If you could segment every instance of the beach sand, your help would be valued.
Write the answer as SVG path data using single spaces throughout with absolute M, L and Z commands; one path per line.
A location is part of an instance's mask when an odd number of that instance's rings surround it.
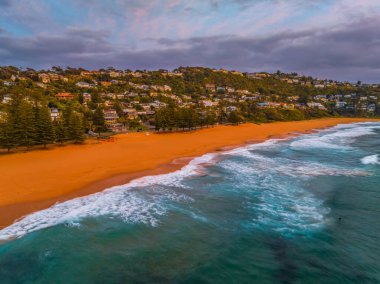
M 254 124 L 245 124 L 237 126 L 219 126 L 190 132 L 161 134 L 145 133 L 133 133 L 117 135 L 112 142 L 90 143 L 86 145 L 72 145 L 46 150 L 38 150 L 25 153 L 18 153 L 0 156 L 0 228 L 9 225 L 15 220 L 31 212 L 49 207 L 55 203 L 96 192 L 115 185 L 124 184 L 131 180 L 142 176 L 158 174 L 173 171 L 182 167 L 193 157 L 212 152 L 249 143 L 259 142 L 272 137 L 282 137 L 297 133 L 304 133 L 315 129 L 333 126 L 337 124 L 367 121 L 369 119 L 345 118 L 332 118 L 292 122 L 278 122 L 258 125 Z

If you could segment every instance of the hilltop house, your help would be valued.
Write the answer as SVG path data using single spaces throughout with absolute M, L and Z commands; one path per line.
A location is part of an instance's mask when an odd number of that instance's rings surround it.
M 73 94 L 66 92 L 62 92 L 64 93 L 58 93 L 54 96 L 59 100 L 73 100 L 75 96 Z
M 308 102 L 307 105 L 309 108 L 316 108 L 322 110 L 326 110 L 326 107 L 320 103 L 314 102 Z
M 206 84 L 205 87 L 206 90 L 211 92 L 215 92 L 215 84 Z
M 93 85 L 87 82 L 86 82 L 80 81 L 82 82 L 78 82 L 75 84 L 77 87 L 84 88 L 89 88 L 93 87 Z

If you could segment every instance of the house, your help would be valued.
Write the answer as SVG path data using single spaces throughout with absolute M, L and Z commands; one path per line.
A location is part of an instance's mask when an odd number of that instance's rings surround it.
M 41 82 L 45 84 L 50 82 L 50 78 L 48 74 L 42 73 L 37 75 L 39 76 L 38 77 Z
M 215 85 L 213 84 L 206 84 L 205 87 L 206 90 L 211 92 L 215 92 Z
M 12 95 L 10 94 L 5 94 L 3 97 L 2 103 L 5 104 L 9 103 L 12 99 Z
M 107 81 L 102 81 L 101 80 L 100 85 L 106 87 L 112 85 L 112 83 Z
M 129 119 L 134 119 L 138 117 L 138 113 L 136 109 L 134 108 L 125 108 L 124 110 L 123 108 L 123 113 L 128 116 Z
M 62 92 L 64 93 L 58 93 L 54 96 L 59 100 L 73 100 L 75 96 L 73 94 L 66 92 Z
M 161 73 L 162 76 L 177 77 L 182 77 L 183 75 L 183 73 L 177 71 L 173 72 L 170 72 L 169 71 Z
M 84 102 L 88 102 L 91 101 L 92 96 L 90 95 L 92 94 L 87 93 L 83 93 L 83 98 Z
M 236 94 L 237 93 L 240 95 L 251 95 L 252 93 L 250 91 L 246 90 L 236 90 Z
M 169 92 L 173 89 L 169 86 L 165 85 L 161 86 L 157 85 L 152 85 L 150 88 L 156 91 L 160 91 L 162 92 L 169 91 Z
M 49 108 L 50 112 L 50 116 L 52 121 L 56 121 L 58 120 L 60 116 L 59 111 L 57 108 Z
M 92 72 L 88 71 L 81 71 L 80 76 L 87 77 L 92 75 Z
M 223 94 L 226 90 L 225 87 L 223 87 L 219 86 L 218 88 L 217 86 L 217 90 L 216 88 L 217 92 L 222 92 Z
M 307 105 L 309 108 L 316 108 L 322 110 L 326 110 L 326 107 L 320 103 L 314 102 L 308 102 Z
M 47 87 L 47 85 L 41 82 L 37 82 L 35 83 L 36 85 L 37 86 L 41 88 L 46 89 Z
M 245 97 L 245 100 L 248 101 L 254 101 L 259 99 L 259 96 L 255 95 L 253 96 L 249 96 Z
M 93 86 L 89 83 L 87 82 L 86 82 L 78 82 L 75 84 L 77 87 L 84 88 L 89 88 Z
M 119 117 L 116 110 L 114 109 L 107 109 L 103 110 L 106 125 L 116 124 Z
M 258 102 L 257 105 L 259 108 L 265 108 L 270 106 L 269 102 Z
M 225 109 L 226 112 L 228 113 L 237 111 L 239 109 L 235 106 L 227 106 Z
M 124 93 L 120 93 L 115 95 L 117 99 L 121 99 L 120 100 L 125 98 L 125 94 Z
M 131 98 L 137 97 L 139 94 L 135 92 L 130 92 L 132 93 L 128 93 L 127 96 Z
M 4 80 L 3 85 L 8 86 L 12 86 L 16 85 L 16 82 L 13 82 L 5 81 Z
M 231 87 L 225 87 L 225 89 L 228 93 L 232 93 L 235 92 L 235 89 Z
M 375 112 L 376 108 L 376 105 L 374 104 L 369 104 L 367 108 L 367 111 L 372 113 Z
M 127 74 L 133 76 L 131 77 L 139 78 L 143 76 L 143 73 L 139 72 L 130 72 Z
M 234 75 L 244 76 L 244 74 L 238 71 L 231 71 L 230 73 Z
M 298 101 L 299 100 L 299 96 L 289 96 L 288 99 L 289 101 L 294 102 Z
M 115 71 L 111 71 L 109 74 L 109 75 L 111 78 L 115 78 L 123 76 L 123 73 Z
M 253 75 L 255 78 L 264 78 L 269 77 L 269 74 L 265 73 L 253 73 Z M 252 77 L 252 74 L 250 74 L 251 75 Z
M 204 100 L 200 102 L 206 107 L 212 107 L 218 105 L 218 104 L 217 102 L 213 102 L 209 100 Z
M 136 89 L 144 90 L 146 91 L 150 89 L 151 88 L 147 85 L 136 84 L 132 82 L 129 82 L 129 85 Z
M 348 104 L 346 102 L 338 101 L 336 103 L 336 108 L 343 108 Z
M 50 74 L 46 74 L 48 75 L 50 80 L 52 81 L 56 81 L 60 80 L 60 76 L 58 74 L 52 73 L 48 73 Z

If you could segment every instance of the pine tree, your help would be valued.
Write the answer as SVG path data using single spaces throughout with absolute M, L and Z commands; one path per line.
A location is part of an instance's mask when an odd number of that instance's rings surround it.
M 36 117 L 37 121 L 37 142 L 40 144 L 44 145 L 45 149 L 47 144 L 52 143 L 53 143 L 55 139 L 55 135 L 53 126 L 51 121 L 50 112 L 47 106 L 45 106 L 37 108 L 37 113 Z
M 84 132 L 82 118 L 79 114 L 75 113 L 73 113 L 70 118 L 69 123 L 68 135 L 70 140 L 71 140 L 75 143 L 82 143 L 84 140 Z
M 20 105 L 20 109 L 19 124 L 21 132 L 20 146 L 25 146 L 29 148 L 30 147 L 36 144 L 37 144 L 37 127 L 32 105 L 28 102 L 24 101 L 22 101 Z
M 106 131 L 107 131 L 107 126 L 106 128 L 104 114 L 102 109 L 98 107 L 95 111 L 93 115 L 93 126 L 95 127 L 95 131 L 99 132 Z
M 13 126 L 12 135 L 17 142 L 17 146 L 23 146 L 30 147 L 36 144 L 37 130 L 35 116 L 32 105 L 28 102 L 18 97 L 14 97 L 8 109 L 8 122 Z
M 56 142 L 61 143 L 61 144 L 67 140 L 68 140 L 68 133 L 67 129 L 64 124 L 62 120 L 61 119 L 57 121 L 56 121 L 54 125 L 55 131 Z
M 15 135 L 14 128 L 12 124 L 9 120 L 9 115 L 6 113 L 2 115 L 0 122 L 0 148 L 4 148 L 8 150 L 9 153 L 12 148 L 13 148 L 17 146 L 17 140 L 15 139 Z

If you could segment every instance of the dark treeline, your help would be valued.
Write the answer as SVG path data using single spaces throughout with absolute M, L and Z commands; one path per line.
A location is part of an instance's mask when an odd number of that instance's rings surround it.
M 277 121 L 293 121 L 317 118 L 326 117 L 333 115 L 333 113 L 328 113 L 327 111 L 315 109 L 307 109 L 303 110 L 295 109 L 290 109 L 258 108 L 255 103 L 250 104 L 242 103 L 235 106 L 230 111 L 228 107 L 221 106 L 219 109 L 207 108 L 178 107 L 176 104 L 171 104 L 163 108 L 156 111 L 155 118 L 155 129 L 159 131 L 190 130 L 196 128 L 208 127 L 217 124 L 234 124 L 234 125 L 245 122 L 263 123 Z
M 6 148 L 9 152 L 12 148 L 21 147 L 25 147 L 29 148 L 36 145 L 43 145 L 45 148 L 47 144 L 56 142 L 61 143 L 68 141 L 79 143 L 83 142 L 84 136 L 83 120 L 82 115 L 74 111 L 69 107 L 64 110 L 62 119 L 52 122 L 48 106 L 40 101 L 30 101 L 23 99 L 16 95 L 9 104 L 5 107 L 0 120 L 0 148 Z

